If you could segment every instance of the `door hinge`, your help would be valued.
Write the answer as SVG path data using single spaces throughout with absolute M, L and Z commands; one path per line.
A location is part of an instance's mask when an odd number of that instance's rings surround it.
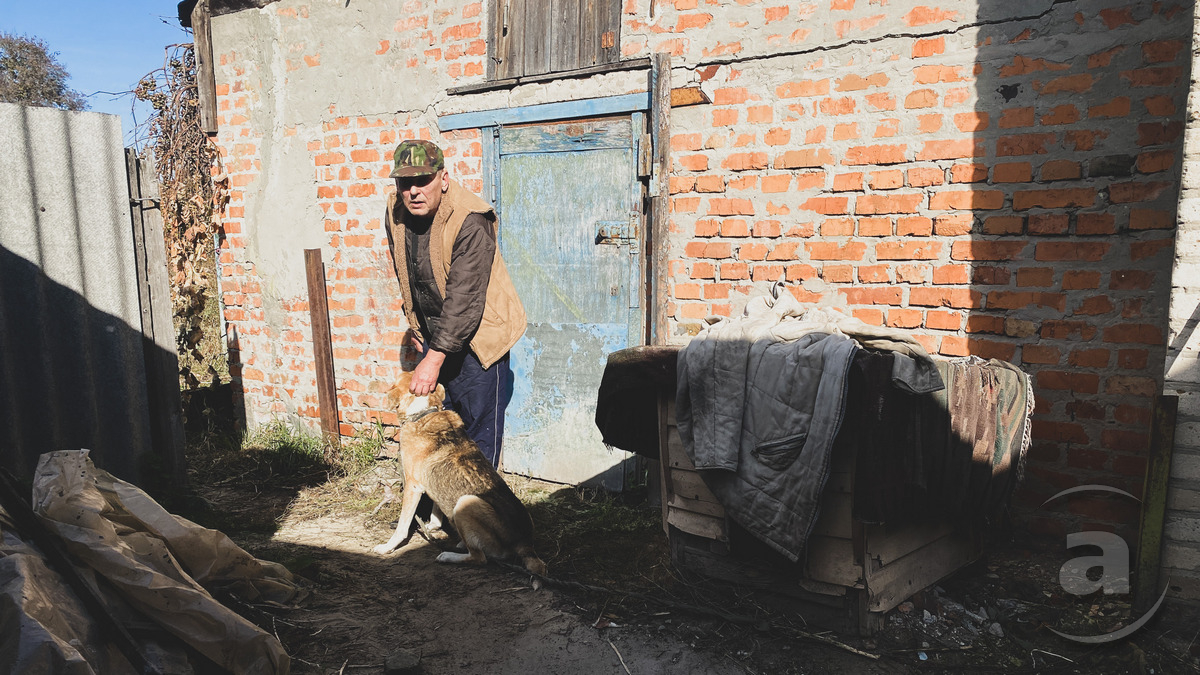
M 629 262 L 630 266 L 629 291 L 629 308 L 634 309 L 640 308 L 640 299 L 643 291 L 641 277 L 640 251 L 641 243 L 638 238 L 638 234 L 641 228 L 642 214 L 636 210 L 630 213 L 630 229 L 633 236 L 628 240 L 630 257 Z

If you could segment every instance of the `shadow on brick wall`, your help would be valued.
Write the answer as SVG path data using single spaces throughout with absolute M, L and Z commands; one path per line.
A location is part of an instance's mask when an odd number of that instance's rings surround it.
M 1017 363 L 1033 377 L 1037 405 L 1027 475 L 1016 502 L 1035 532 L 1060 534 L 1076 525 L 1135 535 L 1140 504 L 1125 498 L 1072 497 L 1041 507 L 1050 495 L 1085 484 L 1103 484 L 1141 495 L 1153 398 L 1162 388 L 1173 244 L 1183 151 L 1183 123 L 1189 83 L 1192 7 L 1167 4 L 1105 2 L 1083 14 L 1075 4 L 1047 4 L 1036 15 L 980 28 L 975 75 L 933 69 L 953 37 L 918 40 L 913 50 L 918 85 L 960 75 L 973 80 L 976 112 L 943 121 L 973 132 L 973 146 L 963 149 L 941 187 L 931 187 L 930 210 L 957 210 L 934 217 L 934 235 L 953 235 L 969 228 L 971 238 L 954 240 L 950 264 L 936 270 L 928 306 L 929 320 L 960 321 L 965 338 L 943 338 L 941 353 L 973 354 Z M 969 283 L 968 296 L 941 291 L 939 284 Z M 1000 4 L 982 2 L 979 19 L 1003 11 Z

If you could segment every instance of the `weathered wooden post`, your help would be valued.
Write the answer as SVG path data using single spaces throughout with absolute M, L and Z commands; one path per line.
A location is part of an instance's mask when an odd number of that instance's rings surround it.
M 334 447 L 340 447 L 340 435 L 334 374 L 325 275 L 320 249 L 305 249 L 304 254 L 309 300 L 311 335 L 318 393 L 321 427 L 325 440 Z

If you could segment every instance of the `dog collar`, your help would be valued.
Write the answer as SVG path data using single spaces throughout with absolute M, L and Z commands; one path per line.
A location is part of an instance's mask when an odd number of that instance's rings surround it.
M 414 422 L 424 417 L 439 411 L 442 409 L 436 406 L 431 406 L 415 414 L 406 417 L 405 424 Z

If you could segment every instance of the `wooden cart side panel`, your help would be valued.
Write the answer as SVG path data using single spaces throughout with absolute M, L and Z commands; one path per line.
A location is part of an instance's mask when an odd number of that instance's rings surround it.
M 880 566 L 886 566 L 951 533 L 955 528 L 950 522 L 942 520 L 899 524 L 864 524 L 866 557 L 876 560 Z
M 848 591 L 848 587 L 841 584 L 834 584 L 801 577 L 797 581 L 797 585 L 807 592 L 825 596 L 838 597 L 845 597 Z
M 691 500 L 707 502 L 720 507 L 720 503 L 708 488 L 698 472 L 672 467 L 670 469 L 672 496 L 681 496 Z M 722 507 L 719 514 L 712 514 L 724 516 L 724 510 Z
M 866 634 L 873 633 L 883 613 L 979 557 L 982 550 L 980 537 L 942 521 L 894 525 L 869 525 L 853 521 L 854 452 L 839 447 L 830 458 L 830 474 L 821 498 L 819 512 L 800 567 L 791 572 L 792 578 L 763 570 L 730 555 L 726 547 L 729 532 L 725 509 L 709 489 L 683 449 L 676 425 L 673 396 L 667 393 L 660 402 L 664 519 L 676 563 L 727 580 L 754 585 L 771 585 L 786 593 L 796 592 L 857 605 L 859 630 Z
M 685 451 L 676 426 L 672 425 L 669 427 L 670 433 L 667 441 L 668 459 L 668 464 L 673 468 L 678 468 L 690 471 L 695 471 L 696 469 L 693 463 L 687 455 Z
M 953 572 L 977 559 L 982 552 L 981 541 L 979 537 L 955 530 L 937 539 L 884 566 L 878 566 L 876 559 L 868 559 L 865 564 L 869 611 L 874 612 L 887 612 L 917 592 L 938 582 Z
M 809 538 L 805 555 L 805 577 L 816 581 L 850 587 L 862 584 L 863 568 L 855 562 L 852 542 L 849 538 L 831 537 L 814 534 Z
M 704 575 L 729 581 L 745 586 L 765 589 L 832 607 L 842 607 L 847 590 L 844 586 L 804 580 L 782 574 L 777 570 L 767 568 L 746 560 L 730 556 L 721 544 L 671 528 L 669 535 L 673 560 L 681 566 Z
M 724 518 L 718 518 L 673 507 L 668 507 L 668 524 L 683 531 L 703 537 L 719 541 L 728 541 L 728 535 Z
M 728 541 L 728 532 L 725 511 L 703 482 L 698 473 L 668 466 L 672 494 L 667 513 L 667 523 L 687 532 L 712 539 Z
M 669 505 L 675 508 L 719 518 L 725 518 L 725 511 L 722 505 L 713 502 L 691 499 L 679 494 L 673 494 L 670 499 Z
M 710 539 L 724 542 L 728 541 L 728 529 L 725 510 L 704 482 L 685 452 L 678 431 L 674 414 L 674 398 L 667 398 L 663 406 L 665 434 L 663 466 L 664 479 L 669 495 L 665 503 L 666 512 L 664 522 L 685 532 Z

